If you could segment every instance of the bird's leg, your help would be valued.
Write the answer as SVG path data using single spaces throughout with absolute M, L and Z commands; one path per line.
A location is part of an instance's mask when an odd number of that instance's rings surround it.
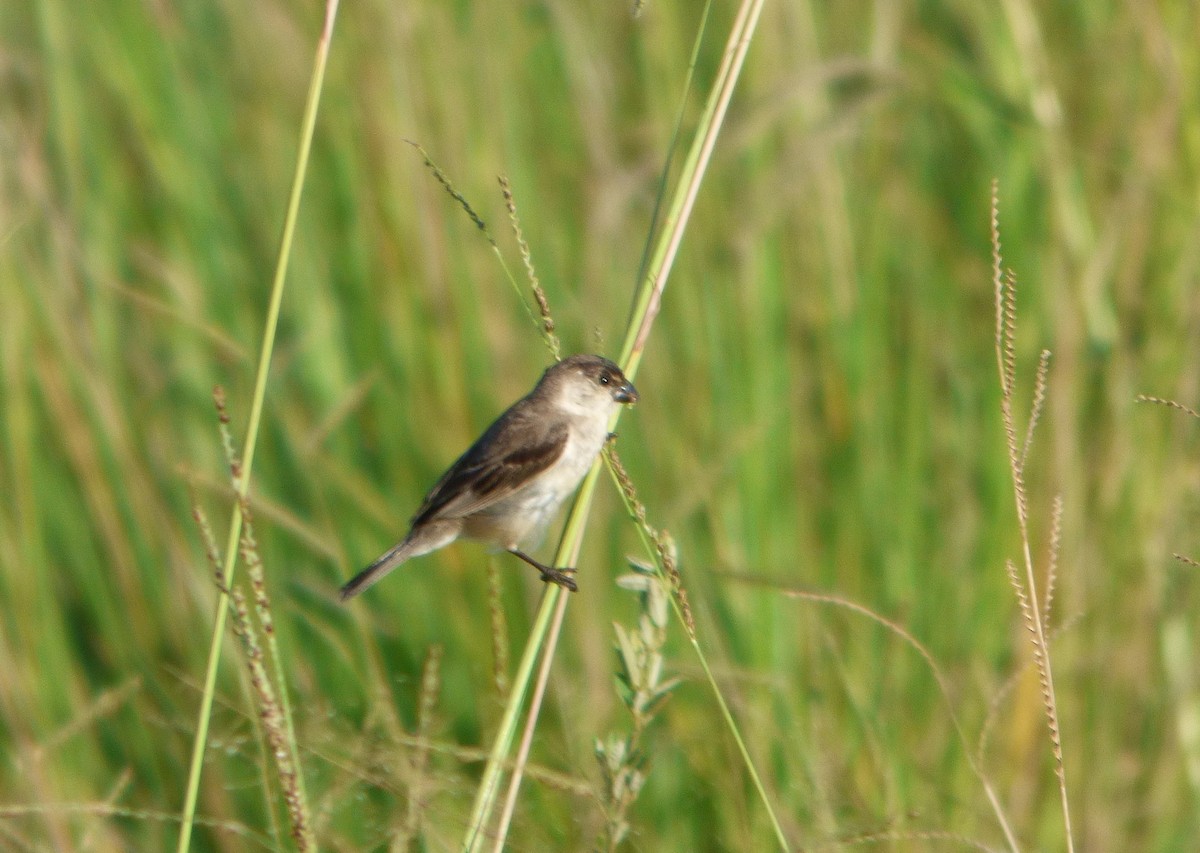
M 574 592 L 578 589 L 576 582 L 569 576 L 577 571 L 573 568 L 557 568 L 545 565 L 519 550 L 515 549 L 508 549 L 510 553 L 539 570 L 543 582 L 556 584 Z

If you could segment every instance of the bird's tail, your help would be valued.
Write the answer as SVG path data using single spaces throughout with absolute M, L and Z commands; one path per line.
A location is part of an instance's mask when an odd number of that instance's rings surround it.
M 355 596 L 364 591 L 379 581 L 387 574 L 415 554 L 411 535 L 400 542 L 382 555 L 370 565 L 361 571 L 341 587 L 339 597 L 343 602 Z

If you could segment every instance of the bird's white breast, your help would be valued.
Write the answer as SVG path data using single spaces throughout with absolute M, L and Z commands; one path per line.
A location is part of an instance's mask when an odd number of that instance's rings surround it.
M 573 493 L 593 463 L 607 437 L 607 418 L 593 417 L 580 424 L 572 424 L 564 451 L 556 462 L 515 492 L 467 521 L 466 534 L 472 538 L 503 542 L 506 547 L 533 547 L 541 538 L 566 499 Z

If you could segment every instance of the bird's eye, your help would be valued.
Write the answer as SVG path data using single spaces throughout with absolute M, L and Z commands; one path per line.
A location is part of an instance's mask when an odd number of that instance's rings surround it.
M 605 385 L 609 385 L 611 380 L 609 374 L 601 374 L 599 378 L 600 384 Z

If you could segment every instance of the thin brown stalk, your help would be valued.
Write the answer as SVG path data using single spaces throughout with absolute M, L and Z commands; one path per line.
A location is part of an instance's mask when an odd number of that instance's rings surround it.
M 415 746 L 410 755 L 411 775 L 404 821 L 392 847 L 396 851 L 407 850 L 420 833 L 428 787 L 428 767 L 432 746 L 430 735 L 435 721 L 435 711 L 441 683 L 440 672 L 443 649 L 440 645 L 433 645 L 428 651 L 422 673 L 415 737 Z
M 1028 593 L 1012 560 L 1007 560 L 1005 566 L 1008 577 L 1016 595 L 1027 631 L 1036 639 L 1036 627 Z M 1035 641 L 1035 655 L 1037 645 Z
M 414 140 L 404 140 L 419 152 L 426 167 L 449 195 L 455 200 L 493 247 L 498 245 L 484 221 L 467 200 L 455 187 L 441 167 L 433 161 L 431 157 L 424 147 Z
M 1009 676 L 991 698 L 978 739 L 976 749 L 978 759 L 982 765 L 991 738 L 991 734 L 997 723 L 1001 706 L 1027 672 L 1029 666 L 1034 664 L 1029 660 Z M 1076 613 L 1051 633 L 1049 638 L 1051 645 L 1057 637 L 1072 629 L 1083 617 L 1084 613 Z
M 1135 399 L 1139 402 L 1146 402 L 1154 404 L 1163 405 L 1183 412 L 1194 418 L 1200 419 L 1200 412 L 1171 399 L 1167 399 L 1146 395 L 1138 395 Z
M 105 802 L 53 802 L 24 805 L 0 804 L 0 822 L 33 815 L 72 815 L 126 820 L 138 822 L 153 822 L 165 824 L 178 823 L 180 818 L 178 813 L 122 807 Z M 274 851 L 278 849 L 271 839 L 239 822 L 201 817 L 194 817 L 194 824 L 235 836 L 242 842 L 251 842 L 265 850 Z M 46 848 L 30 845 L 31 850 L 42 850 Z
M 501 602 L 502 585 L 498 566 L 496 560 L 489 560 L 488 571 L 489 601 L 493 665 L 493 681 L 499 701 L 503 702 L 508 692 L 509 649 L 507 621 Z
M 222 448 L 235 490 L 239 493 L 243 472 L 243 468 L 236 450 L 230 427 L 231 418 L 228 412 L 226 395 L 223 386 L 217 385 L 213 389 L 212 395 L 218 418 L 218 427 Z
M 285 680 L 285 669 L 277 640 L 268 590 L 252 522 L 252 515 L 248 495 L 239 485 L 243 472 L 229 425 L 230 420 L 223 391 L 219 386 L 214 391 L 214 401 L 218 414 L 218 425 L 234 490 L 241 510 L 242 526 L 238 550 L 246 566 L 246 576 L 250 585 L 258 627 L 265 642 L 276 691 L 274 700 L 278 711 L 278 719 L 268 718 L 263 708 L 263 722 L 268 728 L 268 737 L 280 776 L 282 791 L 291 822 L 293 835 L 301 849 L 315 849 L 312 824 L 299 757 L 292 712 Z M 280 756 L 273 737 L 280 734 L 287 754 L 286 761 Z M 269 732 L 269 727 L 277 723 L 283 726 L 283 731 L 279 733 Z
M 861 833 L 805 849 L 812 853 L 823 850 L 840 850 L 851 847 L 884 845 L 895 842 L 930 842 L 934 841 L 951 842 L 957 845 L 991 853 L 996 849 L 979 841 L 960 834 L 946 831 L 886 829 L 881 831 Z
M 951 722 L 965 753 L 967 761 L 983 788 L 1011 851 L 1017 853 L 1020 849 L 996 791 L 971 750 L 965 731 L 955 711 L 950 685 L 931 652 L 913 635 L 899 623 L 857 602 L 836 595 L 799 590 L 782 583 L 765 579 L 761 576 L 733 572 L 723 574 L 728 578 L 746 584 L 774 589 L 787 598 L 843 608 L 866 618 L 896 635 L 922 658 L 936 682 Z
M 242 642 L 270 754 L 274 760 L 282 793 L 298 849 L 309 850 L 316 847 L 300 766 L 292 717 L 283 675 L 284 669 L 276 638 L 269 597 L 254 531 L 248 498 L 240 487 L 244 470 L 229 427 L 230 419 L 223 389 L 217 385 L 213 393 L 221 442 L 236 497 L 241 521 L 238 552 L 246 566 L 246 576 L 251 588 L 257 625 L 251 619 L 244 593 L 239 589 L 231 589 L 215 536 L 205 514 L 193 496 L 193 515 L 199 528 L 218 588 L 225 594 L 233 596 L 232 603 L 235 632 Z M 268 653 L 274 678 L 265 663 Z M 264 638 L 267 652 L 263 651 Z
M 686 590 L 682 582 L 682 576 L 677 563 L 677 549 L 670 532 L 664 529 L 656 542 L 656 548 L 664 570 L 669 580 L 681 613 L 682 619 L 690 639 L 694 642 L 698 642 L 696 625 Z
M 997 360 L 1000 369 L 1001 391 L 1003 397 L 1009 393 L 1009 382 L 1004 355 L 1006 332 L 1004 321 L 1006 315 L 1005 306 L 1005 285 L 1001 251 L 1001 243 L 999 227 L 999 187 L 997 179 L 993 179 L 991 197 L 991 211 L 990 234 L 991 232 L 993 271 L 992 278 L 995 297 L 995 314 L 996 326 L 994 334 Z
M 1037 606 L 1038 596 L 1028 521 L 1028 508 L 1023 472 L 1024 452 L 1018 445 L 1014 411 L 1016 308 L 1016 279 L 1012 271 L 1001 276 L 1002 262 L 1000 250 L 997 183 L 993 183 L 992 203 L 993 277 L 998 315 L 996 344 L 998 367 L 1001 379 L 1001 410 L 1009 457 L 1022 550 L 1024 577 L 1020 578 L 1010 560 L 1008 568 L 1031 637 L 1055 763 L 1068 853 L 1073 853 L 1074 847 L 1060 729 L 1050 653 L 1041 607 Z M 1040 411 L 1040 403 L 1034 405 L 1034 412 Z M 1042 364 L 1046 363 L 1047 355 L 1043 355 Z
M 220 550 L 210 522 L 193 493 L 192 498 L 192 514 L 200 532 L 205 548 L 206 554 L 213 572 L 218 589 L 228 592 L 227 582 Z
M 518 249 L 525 267 L 531 290 L 539 311 L 542 322 L 541 330 L 543 338 L 556 361 L 561 361 L 561 343 L 555 332 L 555 324 L 550 308 L 548 299 L 541 285 L 532 261 L 532 254 L 523 234 L 512 189 L 507 177 L 499 175 L 499 181 Z
M 1047 566 L 1046 589 L 1042 606 L 1042 619 L 1044 625 L 1049 626 L 1051 617 L 1053 600 L 1056 589 L 1058 569 L 1058 561 L 1061 545 L 1063 505 L 1062 495 L 1057 495 L 1052 505 L 1050 539 L 1047 551 Z
M 685 627 L 691 639 L 696 640 L 695 622 L 677 563 L 675 546 L 668 532 L 658 530 L 649 524 L 645 507 L 638 496 L 634 483 L 624 467 L 612 443 L 605 448 L 605 457 L 611 472 L 625 501 L 641 531 L 653 545 L 679 606 Z
M 132 767 L 125 767 L 109 787 L 108 793 L 101 802 L 108 806 L 115 806 L 119 800 L 123 798 L 130 788 L 133 777 Z M 90 830 L 83 835 L 79 847 L 84 850 L 94 850 L 100 846 L 100 827 L 95 827 L 96 831 Z
M 1005 272 L 1004 301 L 1004 314 L 1003 323 L 1005 328 L 1004 349 L 1004 373 L 1007 378 L 1006 388 L 1007 392 L 1006 396 L 1011 400 L 1015 396 L 1016 364 L 1015 338 L 1016 334 L 1016 301 L 1017 281 L 1015 272 L 1010 269 Z
M 1039 362 L 1035 377 L 1034 397 L 1020 459 L 1021 467 L 1023 472 L 1032 443 L 1035 429 L 1039 421 L 1044 407 L 1048 378 L 1049 363 L 1051 355 L 1050 350 L 1043 350 L 1040 355 Z
M 48 754 L 56 750 L 77 734 L 90 727 L 99 720 L 112 714 L 141 689 L 143 682 L 141 675 L 134 675 L 118 686 L 103 691 L 84 709 L 34 748 L 32 754 L 35 760 L 40 760 Z
M 282 795 L 289 818 L 293 840 L 301 851 L 316 850 L 316 843 L 296 746 L 296 740 L 270 605 L 248 503 L 243 497 L 241 552 L 253 598 L 257 626 L 251 621 L 246 600 L 240 589 L 232 590 L 236 632 L 242 639 L 262 722 L 278 776 Z

